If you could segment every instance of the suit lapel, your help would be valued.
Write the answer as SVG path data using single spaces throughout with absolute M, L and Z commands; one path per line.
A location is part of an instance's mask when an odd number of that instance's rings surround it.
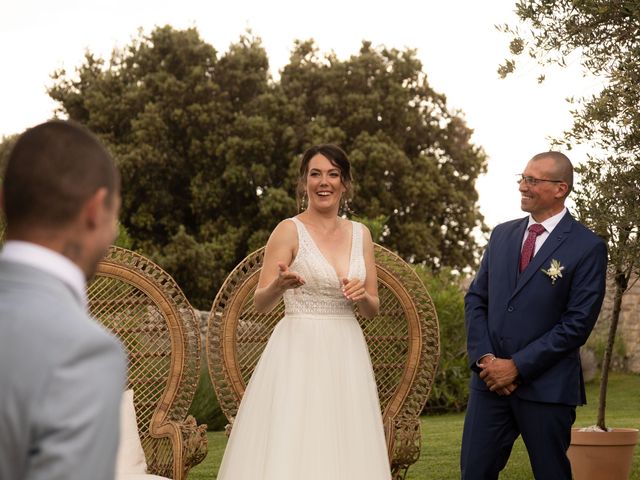
M 522 273 L 518 276 L 515 289 L 511 297 L 513 298 L 524 286 L 540 269 L 544 267 L 555 250 L 569 237 L 574 221 L 573 217 L 567 212 L 555 229 L 550 234 L 538 252 L 534 256 L 530 263 Z
M 515 288 L 518 277 L 518 273 L 519 263 L 522 241 L 528 222 L 529 217 L 525 217 L 521 221 L 517 222 L 515 226 L 512 230 L 507 241 L 507 247 L 505 253 L 504 251 L 507 266 L 508 284 L 510 288 Z

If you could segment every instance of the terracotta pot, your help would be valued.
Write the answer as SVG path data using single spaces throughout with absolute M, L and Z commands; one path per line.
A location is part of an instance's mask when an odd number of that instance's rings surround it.
M 571 463 L 574 480 L 628 480 L 632 465 L 634 448 L 638 441 L 638 429 L 632 429 L 616 428 L 609 432 L 580 432 L 578 428 L 573 428 L 570 447 L 567 454 Z

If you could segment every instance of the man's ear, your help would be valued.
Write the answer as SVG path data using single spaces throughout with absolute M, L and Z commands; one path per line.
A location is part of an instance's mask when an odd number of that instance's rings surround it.
M 105 187 L 101 187 L 86 201 L 81 211 L 81 214 L 83 218 L 83 223 L 90 229 L 95 229 L 100 224 L 100 220 L 106 208 L 106 200 L 108 193 L 107 189 Z
M 561 183 L 557 184 L 559 188 L 558 194 L 556 194 L 556 198 L 562 198 L 567 196 L 569 188 L 567 184 L 563 182 L 564 183 Z

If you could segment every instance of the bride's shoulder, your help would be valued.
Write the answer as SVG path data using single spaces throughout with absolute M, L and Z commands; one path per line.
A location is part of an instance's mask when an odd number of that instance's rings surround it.
M 272 232 L 270 237 L 270 241 L 297 241 L 297 228 L 292 218 L 281 220 Z
M 288 218 L 280 221 L 274 229 L 273 232 L 295 232 L 297 228 L 295 222 L 294 218 L 292 217 L 293 218 Z
M 289 251 L 294 257 L 298 247 L 298 237 L 295 224 L 291 221 L 287 220 L 282 220 L 274 229 L 271 233 L 266 244 L 266 255 L 270 252 L 281 252 Z

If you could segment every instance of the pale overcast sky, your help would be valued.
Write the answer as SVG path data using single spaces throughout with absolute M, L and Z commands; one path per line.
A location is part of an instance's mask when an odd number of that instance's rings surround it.
M 140 27 L 147 33 L 155 26 L 169 24 L 176 28 L 197 27 L 203 39 L 223 53 L 249 27 L 264 43 L 274 76 L 286 64 L 295 39 L 313 38 L 322 52 L 335 51 L 341 59 L 357 52 L 363 38 L 377 45 L 399 48 L 416 48 L 432 87 L 447 96 L 449 108 L 462 110 L 470 127 L 474 129 L 474 142 L 484 147 L 489 157 L 489 171 L 476 183 L 480 194 L 480 208 L 489 227 L 521 215 L 515 174 L 521 172 L 527 160 L 534 154 L 549 149 L 547 137 L 558 135 L 572 123 L 565 97 L 588 94 L 598 89 L 596 80 L 582 78 L 578 67 L 552 71 L 542 86 L 535 81 L 539 71 L 533 63 L 526 65 L 506 80 L 499 80 L 496 70 L 507 54 L 508 37 L 495 30 L 494 24 L 515 23 L 514 0 L 496 0 L 485 2 L 475 0 L 421 1 L 396 0 L 391 2 L 334 0 L 312 3 L 299 0 L 174 1 L 158 0 L 60 0 L 55 2 L 30 0 L 2 0 L 0 7 L 0 56 L 2 63 L 0 90 L 0 136 L 19 132 L 51 117 L 54 104 L 45 93 L 51 72 L 60 67 L 72 70 L 81 63 L 86 49 L 107 57 L 113 48 L 127 45 Z M 583 161 L 586 148 L 568 153 L 574 162 Z

